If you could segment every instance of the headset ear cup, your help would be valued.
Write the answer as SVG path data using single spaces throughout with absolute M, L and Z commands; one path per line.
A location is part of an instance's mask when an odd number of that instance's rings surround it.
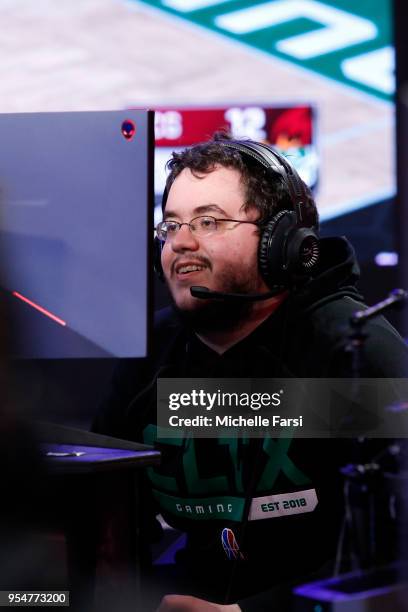
M 286 253 L 287 269 L 291 276 L 295 277 L 310 276 L 318 263 L 320 258 L 320 250 L 319 239 L 313 228 L 301 227 L 295 230 L 288 238 L 286 249 Z
M 296 214 L 292 211 L 283 210 L 279 212 L 268 222 L 263 230 L 259 243 L 258 258 L 259 268 L 262 276 L 268 287 L 273 288 L 280 286 L 286 287 L 288 284 L 288 276 L 286 267 L 285 246 L 288 233 L 297 225 Z
M 258 256 L 259 268 L 263 278 L 270 288 L 276 288 L 277 286 L 288 287 L 300 280 L 309 277 L 314 270 L 319 260 L 319 239 L 313 228 L 307 227 L 299 227 L 295 211 L 284 210 L 278 213 L 269 221 L 264 229 L 260 239 Z
M 162 246 L 162 242 L 155 236 L 153 246 L 153 264 L 155 272 L 158 278 L 162 282 L 164 282 L 164 275 L 162 266 L 161 261 Z

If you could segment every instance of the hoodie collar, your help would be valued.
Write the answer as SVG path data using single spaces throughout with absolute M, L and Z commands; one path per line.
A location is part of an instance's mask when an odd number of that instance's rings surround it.
M 291 296 L 292 307 L 309 312 L 323 304 L 344 296 L 349 296 L 361 301 L 364 297 L 358 292 L 356 285 L 360 276 L 360 270 L 353 247 L 345 237 L 332 237 L 320 239 L 320 263 L 313 277 Z

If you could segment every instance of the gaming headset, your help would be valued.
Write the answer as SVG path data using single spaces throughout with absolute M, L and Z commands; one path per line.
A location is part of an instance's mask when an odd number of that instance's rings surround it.
M 267 145 L 251 141 L 219 140 L 216 144 L 239 151 L 243 157 L 251 158 L 259 163 L 276 178 L 278 176 L 287 188 L 292 202 L 292 210 L 281 210 L 262 224 L 258 252 L 258 263 L 260 272 L 266 284 L 272 289 L 293 287 L 310 277 L 319 261 L 319 240 L 316 226 L 310 224 L 310 220 L 306 221 L 304 213 L 305 200 L 309 197 L 304 183 L 297 172 L 285 157 Z M 154 266 L 159 278 L 164 281 L 164 276 L 161 264 L 161 254 L 162 244 L 156 236 L 154 247 Z M 164 209 L 169 190 L 166 186 L 163 196 L 162 207 Z

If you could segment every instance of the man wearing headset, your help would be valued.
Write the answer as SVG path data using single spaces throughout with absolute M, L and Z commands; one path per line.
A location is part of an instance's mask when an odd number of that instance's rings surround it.
M 354 286 L 359 274 L 352 247 L 344 238 L 318 240 L 318 215 L 311 193 L 285 159 L 258 143 L 233 141 L 218 134 L 211 141 L 172 155 L 163 206 L 163 221 L 157 227 L 157 270 L 170 290 L 176 314 L 167 310 L 158 317 L 153 355 L 141 366 L 124 365 L 115 380 L 113 391 L 95 425 L 97 432 L 151 443 L 157 442 L 154 420 L 156 405 L 155 384 L 158 377 L 350 377 L 349 360 L 342 342 L 343 327 L 353 312 L 361 308 L 361 297 Z M 158 612 L 228 612 L 290 609 L 290 584 L 331 572 L 343 513 L 339 466 L 351 458 L 338 455 L 332 440 L 284 442 L 270 438 L 262 440 L 170 440 L 157 443 L 164 456 L 160 468 L 150 469 L 147 489 L 151 495 L 152 514 L 161 513 L 169 524 L 187 532 L 187 546 L 179 553 L 173 570 L 176 579 L 167 592 L 183 593 L 162 598 Z M 393 328 L 381 317 L 368 326 L 362 375 L 373 377 L 405 377 L 408 350 Z M 265 300 L 200 299 L 189 292 L 196 285 L 226 294 L 265 294 Z M 275 512 L 283 494 L 307 501 L 294 512 Z M 271 511 L 263 517 L 252 510 L 262 497 Z

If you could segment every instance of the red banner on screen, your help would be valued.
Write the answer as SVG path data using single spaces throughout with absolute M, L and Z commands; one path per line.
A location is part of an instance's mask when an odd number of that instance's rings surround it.
M 232 107 L 215 108 L 183 109 L 179 108 L 155 109 L 155 122 L 156 146 L 163 147 L 172 147 L 189 146 L 199 142 L 208 140 L 216 130 L 226 130 L 231 133 L 234 138 L 249 138 L 254 140 L 267 142 L 286 149 L 290 146 L 300 147 L 310 145 L 313 140 L 313 109 L 309 106 L 291 106 L 281 107 L 249 106 L 245 107 L 231 106 Z

